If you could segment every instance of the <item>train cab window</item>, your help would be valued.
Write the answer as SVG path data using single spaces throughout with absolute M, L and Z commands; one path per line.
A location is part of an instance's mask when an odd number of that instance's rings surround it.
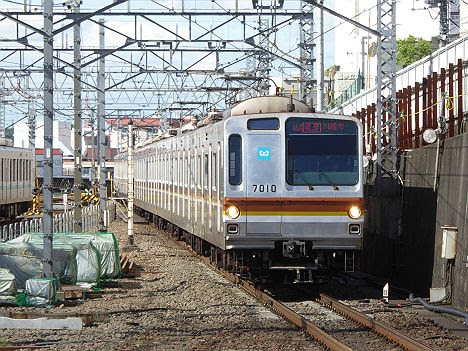
M 259 118 L 257 119 L 249 119 L 247 122 L 247 128 L 250 130 L 278 130 L 279 128 L 279 119 L 277 118 Z
M 242 182 L 242 139 L 240 135 L 234 134 L 229 137 L 229 156 L 228 160 L 229 164 L 229 183 L 232 185 L 240 185 Z
M 291 185 L 329 185 L 333 186 L 357 184 L 359 178 L 358 163 L 358 127 L 353 121 L 325 119 L 307 118 L 289 118 L 286 122 L 286 182 Z

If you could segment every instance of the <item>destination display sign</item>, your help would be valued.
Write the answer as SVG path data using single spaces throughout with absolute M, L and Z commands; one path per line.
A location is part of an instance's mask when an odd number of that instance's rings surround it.
M 354 123 L 346 121 L 341 121 L 318 119 L 291 119 L 287 121 L 287 128 L 288 134 L 355 134 L 357 131 L 356 126 Z

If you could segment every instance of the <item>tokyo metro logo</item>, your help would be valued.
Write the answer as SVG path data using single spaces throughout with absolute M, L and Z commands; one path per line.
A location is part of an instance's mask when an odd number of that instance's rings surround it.
M 257 156 L 258 160 L 270 160 L 271 156 L 271 152 L 270 147 L 258 147 L 258 151 Z

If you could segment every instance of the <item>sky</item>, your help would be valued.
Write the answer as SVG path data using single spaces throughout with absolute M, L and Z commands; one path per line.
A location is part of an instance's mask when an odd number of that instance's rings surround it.
M 423 9 L 424 5 L 423 0 L 402 0 L 397 2 L 397 39 L 402 39 L 411 35 L 429 40 L 434 36 L 438 36 L 439 26 L 438 11 L 433 9 Z M 341 71 L 351 72 L 360 67 L 361 57 L 361 37 L 369 35 L 362 30 L 356 31 L 354 27 L 350 24 L 345 23 L 335 29 L 335 60 L 336 64 L 341 66 Z M 353 16 L 357 13 L 364 12 L 356 18 L 360 23 L 375 29 L 377 28 L 377 19 L 376 6 L 377 0 L 336 0 L 335 8 L 337 12 L 347 16 Z M 376 41 L 376 37 L 372 37 L 370 41 Z M 359 9 L 355 11 L 357 4 Z M 341 22 L 340 19 L 335 25 Z
M 361 57 L 361 37 L 368 34 L 361 30 L 357 31 L 352 25 L 345 23 L 325 13 L 324 30 L 329 31 L 325 36 L 325 69 L 334 64 L 340 65 L 342 72 L 351 72 L 360 67 Z M 422 10 L 423 0 L 402 0 L 397 2 L 397 38 L 406 38 L 409 34 L 427 39 L 438 34 L 438 14 L 436 10 Z M 329 6 L 346 16 L 353 17 L 358 13 L 363 13 L 355 18 L 361 23 L 376 29 L 376 6 L 377 0 L 325 0 L 325 5 Z M 213 9 L 231 11 L 237 7 L 239 10 L 251 8 L 252 0 L 184 0 L 185 9 L 206 10 Z M 299 44 L 297 23 L 282 28 L 277 41 L 279 55 L 285 52 L 298 57 L 297 45 Z M 182 6 L 182 0 L 130 0 L 130 10 L 148 9 L 153 8 L 157 4 L 172 11 L 179 11 Z M 88 22 L 82 26 L 82 46 L 97 47 L 98 41 L 98 29 L 96 24 Z M 140 26 L 142 33 L 142 38 L 157 38 L 162 35 L 166 37 L 168 33 L 142 20 Z M 129 34 L 134 30 L 131 18 L 127 19 L 120 17 L 118 22 L 108 17 L 107 25 Z M 158 18 L 161 25 L 183 36 L 187 35 L 185 26 L 173 22 L 175 17 Z M 7 38 L 16 31 L 16 27 L 9 21 L 1 21 L 0 26 L 0 37 Z M 23 0 L 0 0 L 0 10 L 12 10 L 16 7 L 22 8 Z M 115 46 L 122 45 L 126 38 L 110 31 L 106 31 L 106 43 L 111 43 Z M 225 35 L 231 38 L 237 35 L 238 23 L 234 20 L 226 27 Z M 61 46 L 65 41 L 69 47 L 72 43 L 71 36 L 71 29 L 67 34 L 56 39 L 55 46 Z M 194 67 L 201 69 L 214 67 L 214 54 L 207 59 Z M 299 0 L 289 0 L 284 2 L 287 9 L 298 9 Z M 218 19 L 214 18 L 199 24 L 206 28 L 216 27 Z M 83 0 L 83 9 L 95 7 L 98 2 L 94 0 Z M 11 108 L 7 113 L 12 120 L 24 116 Z M 110 68 L 117 67 L 122 63 L 114 63 L 110 57 L 105 65 Z M 40 44 L 43 39 L 36 35 L 30 38 L 32 44 Z M 38 27 L 42 27 L 42 19 L 39 15 L 32 24 Z M 33 8 L 40 5 L 41 0 L 27 0 L 26 3 L 31 3 Z M 62 1 L 54 0 L 56 10 L 63 10 Z M 286 76 L 298 75 L 287 67 L 284 71 Z M 127 10 L 127 5 L 120 5 L 115 11 L 123 11 Z M 16 65 L 17 62 L 2 61 L 1 65 Z M 71 52 L 63 54 L 65 59 L 71 62 Z M 1 46 L 8 46 L 8 42 L 3 42 Z M 413 6 L 421 10 L 412 10 Z M 277 71 L 271 75 L 280 75 Z M 375 37 L 370 40 L 375 42 Z

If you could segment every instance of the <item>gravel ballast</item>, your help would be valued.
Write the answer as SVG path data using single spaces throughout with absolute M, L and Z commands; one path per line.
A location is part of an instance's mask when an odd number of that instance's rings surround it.
M 102 289 L 101 297 L 78 301 L 75 307 L 60 306 L 50 309 L 1 307 L 3 314 L 10 311 L 21 312 L 57 314 L 88 313 L 95 314 L 98 322 L 79 331 L 65 330 L 22 330 L 6 329 L 0 330 L 0 343 L 6 346 L 23 345 L 47 345 L 48 349 L 59 350 L 244 350 L 324 350 L 316 342 L 264 307 L 236 286 L 226 281 L 210 268 L 150 225 L 136 225 L 135 243 L 138 247 L 137 251 L 129 252 L 128 256 L 144 271 L 141 276 L 116 280 Z M 117 236 L 121 249 L 127 243 L 126 223 L 114 221 L 109 228 Z

